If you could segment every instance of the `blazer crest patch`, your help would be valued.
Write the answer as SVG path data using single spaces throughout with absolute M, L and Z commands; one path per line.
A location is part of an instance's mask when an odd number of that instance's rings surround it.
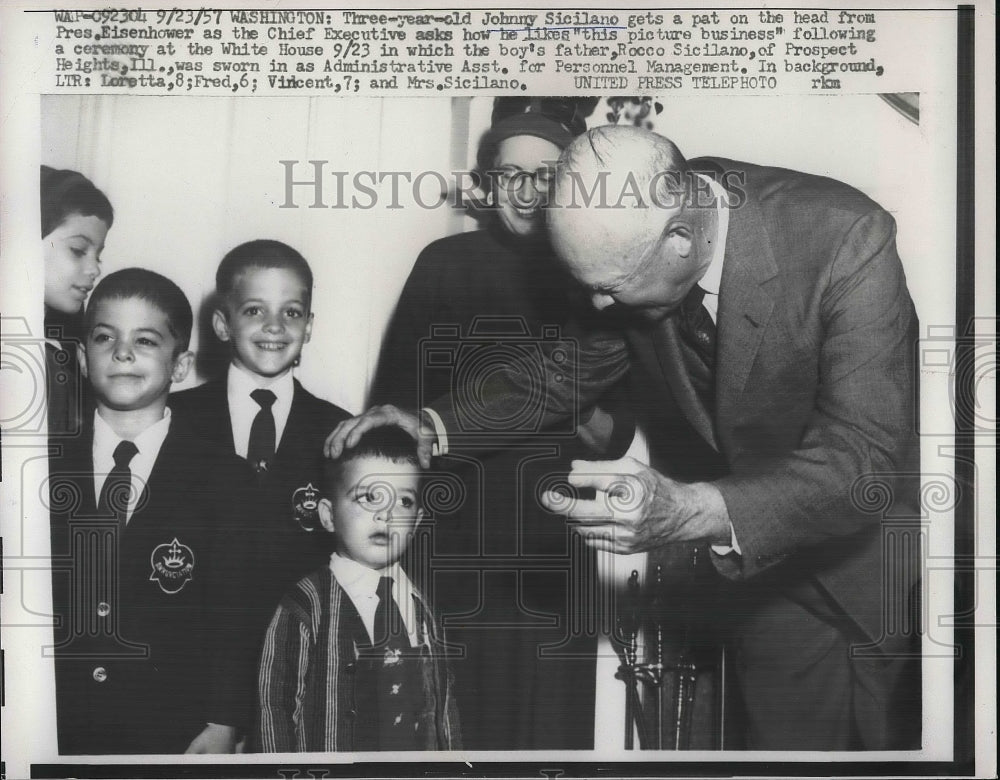
M 152 571 L 148 580 L 155 581 L 164 592 L 170 594 L 178 593 L 193 576 L 193 570 L 195 563 L 195 557 L 192 550 L 174 537 L 172 542 L 158 545 L 153 551 L 150 559 Z
M 292 502 L 295 520 L 305 531 L 313 531 L 320 526 L 318 511 L 320 496 L 319 491 L 310 483 L 303 487 L 300 487 L 293 492 Z

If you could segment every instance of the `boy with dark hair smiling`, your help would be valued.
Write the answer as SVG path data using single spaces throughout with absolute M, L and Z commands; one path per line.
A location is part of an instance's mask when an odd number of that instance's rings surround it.
M 292 376 L 304 346 L 310 339 L 313 316 L 311 309 L 313 277 L 308 263 L 297 250 L 279 241 L 264 239 L 242 243 L 224 256 L 216 272 L 216 300 L 211 322 L 217 338 L 230 346 L 230 364 L 226 376 L 169 397 L 173 412 L 219 446 L 243 458 L 256 476 L 258 502 L 266 519 L 257 560 L 257 600 L 263 608 L 261 631 L 282 594 L 298 579 L 324 563 L 332 549 L 320 528 L 315 509 L 322 472 L 322 447 L 326 431 L 350 415 L 344 410 L 312 395 Z
M 453 750 L 461 747 L 449 672 L 445 662 L 443 635 L 430 608 L 399 564 L 423 515 L 419 502 L 421 473 L 413 440 L 399 429 L 384 428 L 369 432 L 337 462 L 328 461 L 319 512 L 323 529 L 335 535 L 336 549 L 326 566 L 301 580 L 280 602 L 267 632 L 259 671 L 260 748 L 266 752 L 315 751 Z
M 59 749 L 64 754 L 145 754 L 232 752 L 248 712 L 243 691 L 245 671 L 227 647 L 244 643 L 227 628 L 239 587 L 232 576 L 240 571 L 231 541 L 254 511 L 244 500 L 239 463 L 173 421 L 166 401 L 172 383 L 184 380 L 194 357 L 188 350 L 193 315 L 183 292 L 169 279 L 146 269 L 128 268 L 109 275 L 94 289 L 85 316 L 84 342 L 79 351 L 81 371 L 91 384 L 96 407 L 91 428 L 71 447 L 50 476 L 54 583 L 53 598 L 57 629 L 55 652 Z

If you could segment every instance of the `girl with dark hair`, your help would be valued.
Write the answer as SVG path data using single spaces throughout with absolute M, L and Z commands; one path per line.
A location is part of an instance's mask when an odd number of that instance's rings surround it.
M 44 292 L 49 435 L 66 435 L 78 432 L 85 417 L 83 387 L 77 366 L 76 347 L 81 331 L 83 305 L 100 274 L 100 255 L 113 220 L 113 209 L 107 197 L 88 179 L 77 171 L 40 166 L 41 233 L 45 273 Z

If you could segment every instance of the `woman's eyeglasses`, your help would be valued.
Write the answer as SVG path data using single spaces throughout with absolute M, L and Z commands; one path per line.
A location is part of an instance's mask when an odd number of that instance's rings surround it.
M 555 168 L 546 166 L 538 168 L 534 172 L 515 167 L 509 166 L 500 168 L 492 172 L 498 184 L 505 189 L 511 190 L 520 188 L 526 180 L 530 180 L 536 190 L 549 190 L 555 180 L 557 172 Z

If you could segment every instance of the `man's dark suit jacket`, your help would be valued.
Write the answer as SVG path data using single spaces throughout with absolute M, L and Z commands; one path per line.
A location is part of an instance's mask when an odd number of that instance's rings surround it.
M 244 526 L 252 521 L 252 508 L 239 484 L 245 473 L 235 458 L 212 447 L 173 419 L 139 503 L 123 530 L 107 513 L 102 517 L 96 506 L 92 453 L 92 429 L 66 446 L 64 457 L 52 459 L 50 479 L 58 739 L 61 754 L 135 754 L 182 753 L 208 722 L 241 726 L 251 714 L 240 689 L 252 660 L 238 652 L 247 642 L 232 611 L 239 608 L 244 572 L 240 549 Z
M 644 370 L 646 397 L 655 399 L 659 418 L 684 417 L 721 456 L 723 469 L 705 471 L 725 498 L 742 556 L 714 557 L 718 569 L 729 579 L 763 581 L 788 591 L 815 586 L 849 619 L 859 639 L 878 643 L 883 637 L 883 600 L 895 593 L 887 608 L 900 610 L 919 572 L 914 559 L 885 561 L 882 521 L 887 508 L 876 496 L 891 497 L 891 516 L 912 519 L 917 512 L 918 458 L 914 354 L 918 323 L 895 245 L 895 223 L 890 215 L 862 193 L 831 179 L 714 157 L 691 161 L 694 169 L 714 174 L 730 191 L 731 210 L 718 310 L 714 416 L 708 414 L 695 393 L 682 358 L 676 315 L 654 326 L 587 336 L 580 343 L 578 398 L 549 387 L 552 415 L 565 414 L 570 403 L 589 403 L 626 372 L 631 362 Z M 524 389 L 510 376 L 496 377 L 489 391 L 497 418 L 520 407 Z M 446 397 L 433 405 L 449 430 L 458 430 L 458 421 Z M 883 580 L 891 572 L 896 579 L 889 588 Z M 648 431 L 654 445 L 661 430 Z
M 255 536 L 259 546 L 254 553 L 257 582 L 255 593 L 261 612 L 260 640 L 280 599 L 304 576 L 327 564 L 333 548 L 333 536 L 320 527 L 306 531 L 296 519 L 293 504 L 296 491 L 310 485 L 322 493 L 323 445 L 326 437 L 338 423 L 351 416 L 345 411 L 310 394 L 296 379 L 290 412 L 274 460 L 263 479 L 253 479 L 261 526 Z M 169 404 L 176 417 L 198 430 L 201 435 L 229 453 L 234 453 L 232 427 L 228 404 L 226 379 L 222 378 L 170 396 Z M 242 460 L 245 471 L 250 474 L 250 466 Z

